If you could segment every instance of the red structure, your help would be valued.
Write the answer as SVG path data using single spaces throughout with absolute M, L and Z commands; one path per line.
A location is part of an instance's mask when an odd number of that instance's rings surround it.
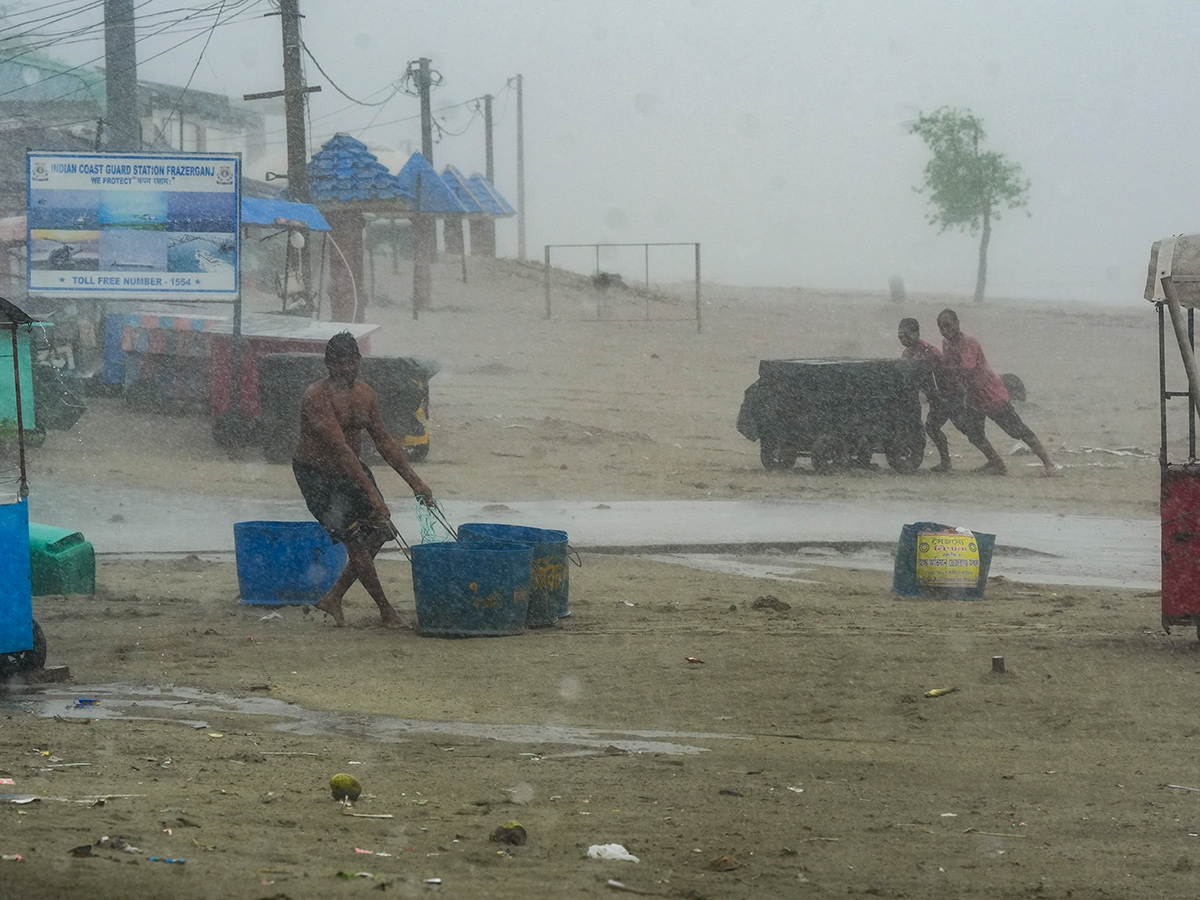
M 1196 625 L 1200 636 L 1200 460 L 1197 456 L 1196 424 L 1200 408 L 1200 377 L 1195 358 L 1195 307 L 1200 304 L 1200 234 L 1172 237 L 1153 244 L 1145 298 L 1155 304 L 1158 316 L 1160 387 L 1161 546 L 1162 626 L 1169 633 L 1172 625 Z M 1183 371 L 1187 379 L 1187 390 L 1170 390 L 1168 382 L 1168 350 L 1168 315 Z M 1186 445 L 1186 460 L 1172 463 L 1171 450 L 1178 456 Z M 1168 409 L 1174 410 L 1173 430 L 1169 428 Z M 1178 425 L 1186 420 L 1186 443 Z M 1178 400 L 1184 401 L 1185 418 L 1179 408 Z M 1179 364 L 1169 368 L 1178 373 Z
M 1164 629 L 1170 632 L 1170 625 L 1200 625 L 1200 465 L 1163 465 L 1161 486 L 1162 616 Z

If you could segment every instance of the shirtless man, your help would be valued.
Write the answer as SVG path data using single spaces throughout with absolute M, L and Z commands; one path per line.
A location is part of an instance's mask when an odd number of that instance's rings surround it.
M 432 491 L 414 471 L 384 425 L 374 391 L 358 379 L 361 355 L 355 339 L 349 332 L 342 332 L 329 339 L 324 354 L 329 376 L 311 385 L 302 397 L 300 438 L 293 454 L 293 472 L 310 511 L 335 542 L 345 543 L 349 561 L 334 585 L 316 606 L 319 610 L 333 617 L 338 628 L 345 624 L 341 600 L 354 582 L 359 580 L 378 605 L 384 626 L 402 627 L 406 624 L 386 598 L 373 562 L 382 545 L 396 536 L 389 509 L 370 470 L 359 460 L 362 431 L 367 431 L 383 459 L 396 471 L 427 506 L 433 503 Z
M 1008 435 L 1027 444 L 1043 464 L 1045 476 L 1061 476 L 1061 467 L 1056 464 L 1038 438 L 1014 410 L 1008 392 L 1001 379 L 989 365 L 978 340 L 962 332 L 956 312 L 946 308 L 938 315 L 937 324 L 943 338 L 943 361 L 954 388 L 964 396 L 966 406 L 963 425 L 959 426 L 974 445 L 984 453 L 987 463 L 977 471 L 990 474 L 1007 475 L 1007 466 L 984 434 L 984 419 L 989 418 Z

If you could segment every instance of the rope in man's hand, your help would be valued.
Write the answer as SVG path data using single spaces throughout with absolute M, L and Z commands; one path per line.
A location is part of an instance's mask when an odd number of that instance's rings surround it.
M 419 498 L 415 498 L 414 503 L 417 518 L 421 528 L 421 543 L 442 542 L 448 540 L 457 540 L 457 533 L 447 520 L 444 511 L 435 498 L 432 503 L 426 504 Z M 439 535 L 439 528 L 446 533 Z

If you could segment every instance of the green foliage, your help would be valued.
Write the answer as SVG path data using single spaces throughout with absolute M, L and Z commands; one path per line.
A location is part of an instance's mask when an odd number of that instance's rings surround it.
M 930 114 L 923 114 L 909 130 L 923 139 L 932 153 L 925 167 L 923 183 L 915 189 L 928 195 L 934 210 L 927 218 L 943 232 L 953 227 L 974 235 L 992 219 L 1000 219 L 1000 208 L 1015 209 L 1026 207 L 1030 182 L 1023 177 L 1021 167 L 998 152 L 981 149 L 986 136 L 981 120 L 968 110 L 943 107 Z

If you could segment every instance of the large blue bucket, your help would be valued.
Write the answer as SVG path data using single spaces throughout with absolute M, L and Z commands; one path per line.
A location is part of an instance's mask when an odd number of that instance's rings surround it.
M 18 652 L 33 649 L 33 606 L 31 588 L 31 565 L 27 499 L 21 499 L 14 503 L 0 503 L 0 653 Z
M 499 546 L 450 541 L 412 546 L 412 573 L 418 632 L 424 635 L 446 637 L 498 636 L 520 634 L 525 630 L 529 602 L 532 547 L 528 545 Z
M 286 522 L 282 521 L 247 521 L 234 524 L 236 568 L 242 603 L 256 605 L 293 605 L 317 603 L 334 584 L 347 563 L 347 551 L 341 544 L 334 544 L 323 528 L 315 521 Z
M 978 532 L 962 535 L 950 526 L 931 522 L 904 524 L 897 547 L 894 568 L 893 592 L 906 596 L 920 596 L 970 600 L 983 598 L 995 543 L 995 535 Z M 939 556 L 936 547 L 929 546 L 941 534 L 961 545 L 949 547 Z M 940 568 L 934 563 L 945 563 Z
M 531 571 L 529 611 L 526 623 L 531 627 L 542 627 L 555 624 L 556 620 L 570 615 L 569 604 L 568 534 L 564 531 L 502 524 L 469 523 L 459 526 L 458 537 L 462 542 L 494 541 L 533 544 Z

